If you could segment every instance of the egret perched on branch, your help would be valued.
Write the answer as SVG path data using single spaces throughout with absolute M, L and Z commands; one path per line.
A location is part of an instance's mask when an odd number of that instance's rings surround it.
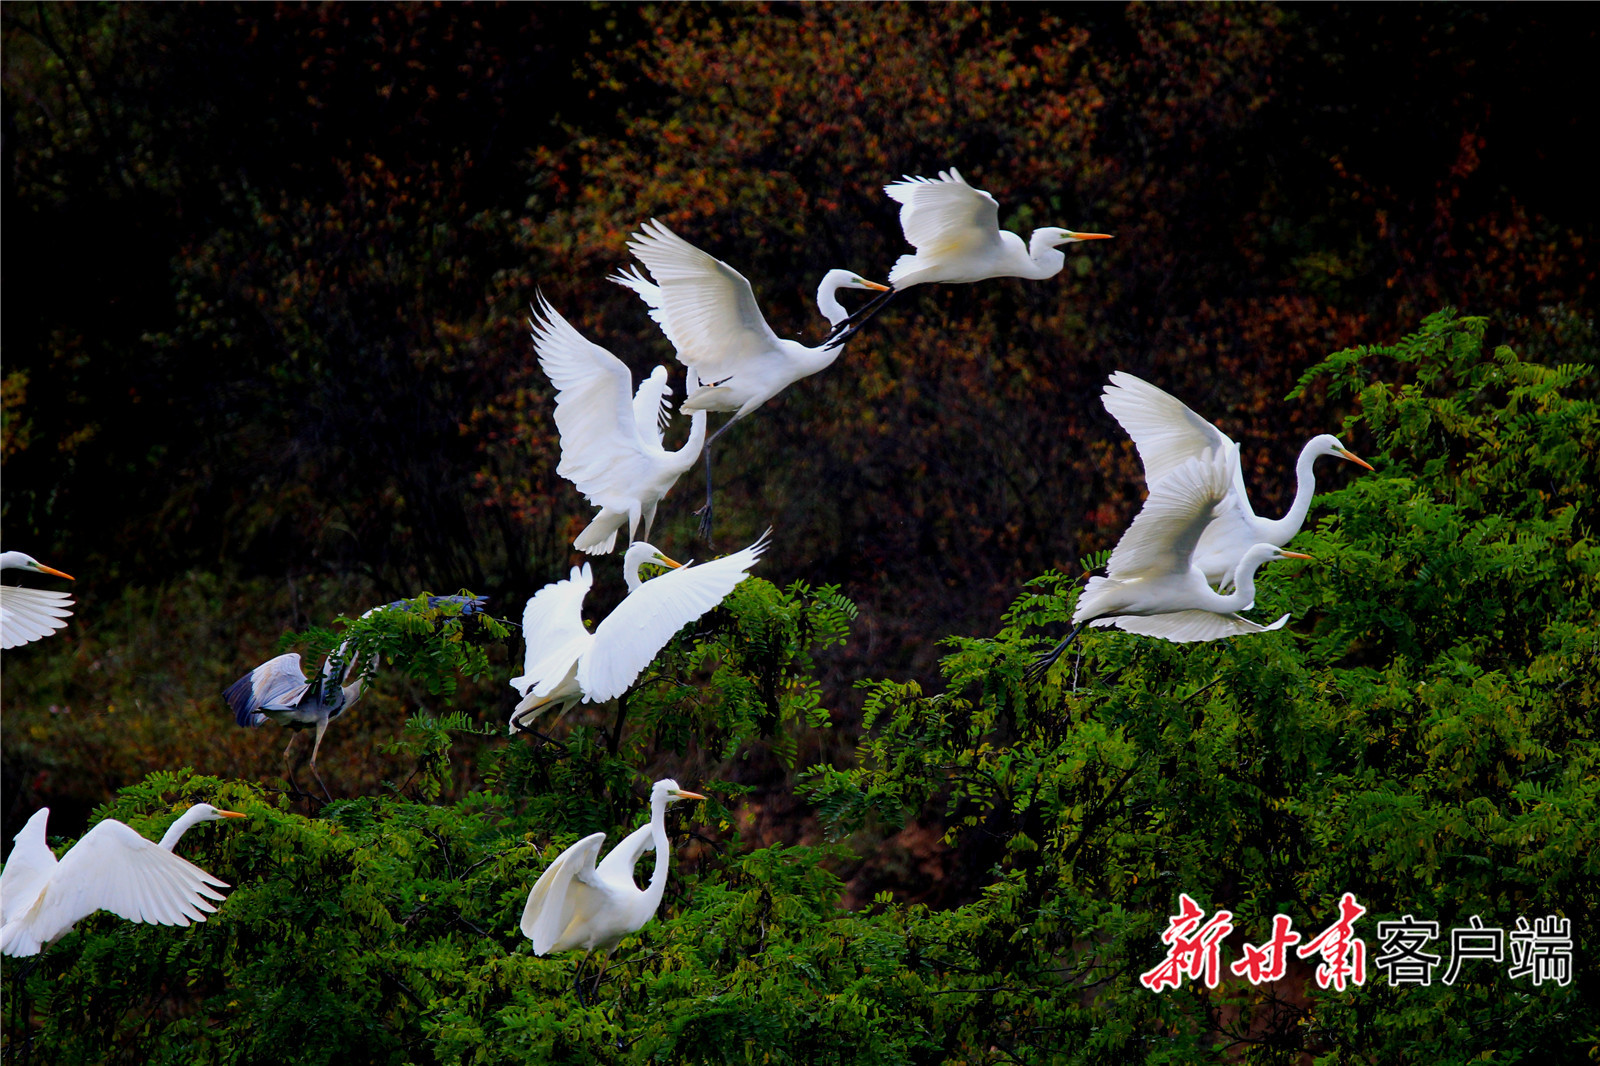
M 540 365 L 557 389 L 555 420 L 561 435 L 561 459 L 556 472 L 573 483 L 600 511 L 576 539 L 573 546 L 589 554 L 603 554 L 613 549 L 618 529 L 627 524 L 629 540 L 648 538 L 658 502 L 698 457 L 705 441 L 707 414 L 700 409 L 692 413 L 688 440 L 678 451 L 665 450 L 661 432 L 671 412 L 666 368 L 658 366 L 634 393 L 630 371 L 614 354 L 582 337 L 541 295 L 535 318 L 530 320 Z
M 0 649 L 8 649 L 37 640 L 65 626 L 73 601 L 66 593 L 22 587 L 0 586 Z M 72 580 L 71 575 L 40 563 L 29 555 L 19 551 L 0 552 L 0 569 L 24 569 Z
M 172 852 L 179 838 L 198 822 L 245 816 L 202 803 L 193 806 L 169 828 L 157 845 L 118 820 L 106 819 L 93 826 L 58 862 L 46 842 L 47 807 L 36 812 L 16 836 L 12 853 L 0 876 L 0 953 L 16 956 L 33 955 L 71 931 L 76 923 L 101 908 L 133 922 L 185 926 L 191 921 L 202 922 L 217 909 L 209 902 L 225 899 L 213 889 L 230 887 Z
M 1243 480 L 1238 445 L 1218 429 L 1168 393 L 1129 373 L 1113 372 L 1102 394 L 1102 403 L 1133 439 L 1143 464 L 1147 486 L 1151 488 L 1189 460 L 1208 453 L 1221 456 L 1229 466 L 1229 503 L 1204 530 L 1193 550 L 1193 560 L 1209 582 L 1225 590 L 1233 585 L 1235 569 L 1252 546 L 1262 543 L 1281 547 L 1302 528 L 1315 492 L 1314 461 L 1323 455 L 1337 456 L 1372 471 L 1371 465 L 1344 447 L 1334 435 L 1324 434 L 1312 438 L 1301 450 L 1296 466 L 1297 491 L 1285 517 L 1275 520 L 1260 518 L 1252 510 Z
M 1157 637 L 1179 643 L 1205 641 L 1278 629 L 1287 622 L 1288 613 L 1265 627 L 1236 613 L 1253 606 L 1255 570 L 1267 560 L 1311 557 L 1262 542 L 1249 548 L 1237 562 L 1235 590 L 1226 596 L 1213 590 L 1192 555 L 1205 530 L 1237 505 L 1232 497 L 1234 468 L 1228 454 L 1210 453 L 1189 460 L 1150 487 L 1148 499 L 1109 557 L 1106 577 L 1091 577 L 1073 613 L 1074 629 L 1058 646 L 1035 661 L 1028 671 L 1031 681 L 1041 677 L 1086 626 L 1114 626 L 1135 634 Z
M 682 411 L 732 412 L 732 417 L 705 442 L 707 502 L 702 514 L 701 535 L 709 541 L 712 508 L 711 445 L 732 425 L 796 381 L 820 371 L 836 360 L 849 333 L 836 334 L 815 349 L 775 335 L 762 314 L 747 279 L 732 267 L 688 243 L 659 221 L 649 220 L 631 238 L 628 246 L 654 277 L 654 285 L 635 270 L 618 273 L 610 279 L 634 290 L 651 307 L 651 313 L 676 351 L 678 360 L 691 369 L 698 383 L 681 406 Z M 844 271 L 830 271 L 818 292 L 819 309 L 834 322 L 842 310 L 835 295 L 840 287 L 887 291 L 887 287 Z
M 697 566 L 684 566 L 668 558 L 652 545 L 640 541 L 630 546 L 623 562 L 629 594 L 591 634 L 582 620 L 582 605 L 593 580 L 589 563 L 573 568 L 568 579 L 551 583 L 527 601 L 523 623 L 526 646 L 525 673 L 509 682 L 522 697 L 511 715 L 509 733 L 518 731 L 552 708 L 561 713 L 580 702 L 604 703 L 622 696 L 678 630 L 717 606 L 745 576 L 769 544 L 770 529 L 748 548 Z M 671 572 L 644 582 L 638 574 L 645 562 L 672 568 Z
M 673 779 L 658 780 L 651 789 L 651 820 L 623 840 L 596 866 L 596 859 L 605 840 L 605 833 L 590 834 L 562 852 L 543 872 L 529 894 L 519 928 L 532 942 L 535 955 L 578 948 L 609 953 L 623 938 L 643 927 L 654 915 L 664 895 L 670 859 L 664 821 L 667 805 L 682 799 L 705 800 L 703 795 L 682 790 Z M 655 867 L 647 888 L 640 890 L 634 881 L 633 869 L 641 854 L 653 847 L 656 853 Z
M 309 765 L 312 773 L 326 795 L 332 797 L 315 766 L 320 744 L 329 722 L 341 716 L 361 696 L 368 676 L 376 670 L 380 655 L 374 651 L 365 667 L 346 641 L 325 659 L 319 678 L 311 682 L 305 678 L 299 653 L 287 653 L 266 661 L 228 687 L 222 694 L 239 726 L 256 727 L 271 719 L 294 730 L 283 752 L 287 763 L 300 730 L 315 726 L 315 739 Z M 429 596 L 429 609 L 448 603 L 461 605 L 457 616 L 466 617 L 481 611 L 487 601 L 485 597 Z M 367 610 L 361 618 L 386 610 L 410 611 L 411 600 L 399 600 Z

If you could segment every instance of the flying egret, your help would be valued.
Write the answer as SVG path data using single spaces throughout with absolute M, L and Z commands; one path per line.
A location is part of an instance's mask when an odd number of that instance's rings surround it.
M 636 271 L 619 273 L 610 279 L 634 290 L 651 307 L 651 313 L 676 351 L 677 357 L 697 378 L 680 411 L 732 412 L 732 417 L 707 439 L 704 446 L 708 500 L 702 514 L 701 535 L 709 541 L 712 509 L 711 446 L 729 427 L 798 380 L 821 371 L 836 360 L 849 333 L 836 334 L 815 349 L 777 336 L 763 317 L 747 279 L 732 267 L 688 243 L 653 218 L 632 235 L 628 247 L 654 278 L 654 285 Z M 818 292 L 819 309 L 833 322 L 841 309 L 834 294 L 842 287 L 885 291 L 889 288 L 847 272 L 829 272 Z
M 1251 507 L 1244 483 L 1237 443 L 1171 395 L 1128 372 L 1112 372 L 1101 397 L 1105 407 L 1131 436 L 1143 463 L 1147 487 L 1152 487 L 1192 458 L 1207 453 L 1224 456 L 1229 466 L 1230 488 L 1228 504 L 1204 530 L 1193 552 L 1194 563 L 1204 572 L 1207 581 L 1226 591 L 1234 582 L 1234 571 L 1250 547 L 1260 543 L 1283 546 L 1302 528 L 1315 492 L 1314 462 L 1319 457 L 1333 455 L 1372 471 L 1371 465 L 1344 447 L 1334 435 L 1324 434 L 1311 438 L 1301 450 L 1296 466 L 1297 491 L 1288 512 L 1279 520 L 1259 518 Z
M 661 431 L 670 414 L 667 369 L 659 365 L 634 393 L 630 371 L 614 354 L 585 338 L 540 295 L 539 308 L 530 324 L 541 367 L 557 389 L 555 421 L 561 435 L 561 459 L 556 472 L 571 481 L 600 511 L 574 541 L 574 547 L 589 554 L 603 554 L 613 549 L 618 529 L 627 524 L 629 541 L 647 539 L 658 503 L 698 457 L 705 440 L 707 414 L 703 411 L 692 412 L 688 441 L 676 452 L 664 449 Z
M 309 769 L 327 796 L 332 797 L 315 766 L 320 744 L 329 722 L 341 716 L 362 694 L 367 676 L 375 670 L 380 660 L 376 652 L 363 670 L 361 660 L 351 660 L 348 643 L 343 643 L 326 658 L 317 681 L 306 680 L 298 653 L 281 654 L 255 668 L 226 689 L 222 695 L 240 727 L 256 727 L 273 720 L 293 730 L 283 753 L 287 763 L 300 730 L 314 726 L 316 731 Z M 480 612 L 488 601 L 485 597 L 449 596 L 428 596 L 427 606 L 434 609 L 447 602 L 461 605 L 457 616 L 464 617 Z M 411 610 L 411 600 L 399 600 L 364 611 L 362 619 L 383 610 Z
M 130 921 L 181 926 L 203 921 L 217 908 L 208 901 L 225 899 L 213 889 L 230 887 L 171 851 L 181 835 L 198 822 L 246 816 L 203 803 L 194 805 L 169 828 L 158 844 L 150 842 L 124 823 L 110 818 L 95 824 L 58 862 L 46 842 L 47 807 L 36 812 L 17 835 L 10 858 L 0 875 L 0 953 L 16 956 L 34 955 L 72 930 L 75 924 L 101 908 Z
M 702 795 L 681 789 L 673 779 L 657 780 L 651 791 L 651 820 L 625 838 L 596 866 L 596 861 L 606 834 L 594 832 L 563 851 L 543 872 L 529 894 L 520 924 L 521 932 L 531 940 L 536 955 L 578 948 L 609 953 L 626 936 L 642 928 L 656 913 L 665 891 L 670 858 L 664 821 L 667 805 L 682 799 L 705 800 Z M 647 888 L 638 889 L 632 871 L 639 857 L 652 847 L 656 853 L 655 866 Z M 573 978 L 577 988 L 582 966 Z
M 1237 562 L 1235 591 L 1226 595 L 1213 591 L 1193 555 L 1205 529 L 1232 506 L 1233 468 L 1228 453 L 1209 453 L 1189 460 L 1152 485 L 1144 505 L 1116 546 L 1107 564 L 1107 577 L 1091 577 L 1073 613 L 1074 629 L 1053 650 L 1039 657 L 1028 671 L 1031 681 L 1040 678 L 1086 626 L 1114 626 L 1129 632 L 1181 643 L 1212 640 L 1279 629 L 1289 619 L 1288 613 L 1265 627 L 1236 613 L 1253 606 L 1255 570 L 1268 559 L 1311 558 L 1266 542 L 1251 546 Z
M 603 703 L 621 697 L 677 631 L 718 605 L 745 576 L 768 546 L 770 529 L 748 548 L 697 566 L 682 566 L 645 541 L 631 545 L 624 558 L 624 575 L 630 593 L 591 633 L 583 622 L 581 608 L 594 579 L 589 563 L 573 567 L 568 579 L 551 583 L 528 600 L 523 621 L 526 644 L 525 673 L 509 682 L 522 698 L 511 715 L 509 732 L 516 733 L 553 708 L 559 714 L 581 702 Z M 669 573 L 643 582 L 638 573 L 646 562 L 673 568 Z
M 66 593 L 23 587 L 0 586 L 0 649 L 8 649 L 37 640 L 65 626 L 73 601 Z M 0 569 L 24 569 L 73 580 L 72 576 L 41 563 L 21 551 L 0 552 Z

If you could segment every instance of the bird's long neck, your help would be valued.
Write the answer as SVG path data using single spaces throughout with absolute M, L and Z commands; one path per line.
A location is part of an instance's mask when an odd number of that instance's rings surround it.
M 1221 612 L 1233 612 L 1247 609 L 1253 605 L 1255 590 L 1255 577 L 1257 569 L 1273 555 L 1267 550 L 1257 551 L 1253 546 L 1240 560 L 1234 575 L 1234 589 L 1228 594 L 1218 594 L 1218 601 L 1211 609 Z
M 849 317 L 849 311 L 840 303 L 836 295 L 847 279 L 836 278 L 829 274 L 821 284 L 817 293 L 817 305 L 819 312 L 825 316 L 832 326 L 837 326 Z
M 665 796 L 652 799 L 651 829 L 655 852 L 655 866 L 650 880 L 643 894 L 643 906 L 648 908 L 646 913 L 653 914 L 663 898 L 668 876 L 669 863 L 668 840 L 664 822 L 667 800 Z
M 1023 276 L 1035 280 L 1043 280 L 1054 276 L 1063 269 L 1065 262 L 1065 255 L 1059 248 L 1049 243 L 1049 237 L 1039 231 L 1035 231 L 1030 238 L 1029 257 L 1033 266 L 1033 270 Z
M 691 429 L 685 444 L 672 454 L 680 460 L 684 470 L 688 469 L 699 456 L 704 448 L 707 430 L 707 411 L 697 410 L 691 413 Z
M 193 807 L 171 825 L 158 843 L 159 847 L 170 852 L 174 850 L 176 844 L 184 834 L 189 829 L 203 820 L 203 811 L 198 807 Z
M 1262 539 L 1280 546 L 1286 544 L 1300 529 L 1308 514 L 1315 492 L 1314 464 L 1318 454 L 1314 449 L 1314 442 L 1308 442 L 1302 449 L 1296 462 L 1296 493 L 1289 509 L 1281 519 L 1265 522 L 1269 532 Z

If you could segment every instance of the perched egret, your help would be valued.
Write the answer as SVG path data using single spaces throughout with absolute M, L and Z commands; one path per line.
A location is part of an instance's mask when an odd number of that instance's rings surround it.
M 1068 243 L 1110 238 L 1111 234 L 1078 232 L 1055 227 L 1034 229 L 1027 246 L 1017 234 L 999 229 L 997 201 L 988 192 L 974 188 L 952 167 L 934 179 L 908 176 L 884 187 L 888 196 L 901 204 L 900 221 L 907 241 L 917 249 L 916 254 L 901 256 L 890 273 L 890 285 L 897 291 L 928 282 L 965 283 L 1010 276 L 1039 280 L 1050 278 L 1062 270 L 1066 258 L 1057 246 Z
M 66 593 L 22 587 L 0 586 L 0 649 L 8 649 L 37 640 L 65 626 L 73 601 Z M 0 569 L 24 569 L 73 580 L 72 576 L 40 563 L 21 551 L 0 552 Z
M 1229 465 L 1230 487 L 1228 503 L 1205 528 L 1193 553 L 1193 560 L 1209 582 L 1225 590 L 1234 584 L 1234 571 L 1250 547 L 1262 543 L 1278 546 L 1286 544 L 1302 527 L 1315 492 L 1314 461 L 1321 456 L 1334 455 L 1372 471 L 1372 466 L 1343 446 L 1336 437 L 1325 433 L 1312 438 L 1301 450 L 1296 466 L 1297 490 L 1288 512 L 1279 520 L 1260 518 L 1252 510 L 1243 480 L 1238 445 L 1218 429 L 1168 393 L 1129 373 L 1114 372 L 1102 395 L 1103 404 L 1134 441 L 1144 467 L 1147 486 L 1152 487 L 1192 458 L 1207 453 L 1223 456 Z
M 202 922 L 217 908 L 207 901 L 225 898 L 213 889 L 230 887 L 171 851 L 181 836 L 196 823 L 245 816 L 203 803 L 194 805 L 168 829 L 159 844 L 150 842 L 124 823 L 110 818 L 95 824 L 58 862 L 46 842 L 47 807 L 36 812 L 17 835 L 11 856 L 0 875 L 0 953 L 16 956 L 32 955 L 69 933 L 77 922 L 102 908 L 133 922 L 185 926 L 191 921 Z
M 363 693 L 366 677 L 378 667 L 379 655 L 375 652 L 364 670 L 360 660 L 351 661 L 349 645 L 342 643 L 334 653 L 326 657 L 319 677 L 314 682 L 305 679 L 299 653 L 282 654 L 258 666 L 227 688 L 222 695 L 240 727 L 257 727 L 270 720 L 279 722 L 294 731 L 283 753 L 287 763 L 300 730 L 314 726 L 316 731 L 309 768 L 326 795 L 332 797 L 315 766 L 320 744 L 329 722 L 341 716 Z M 480 612 L 488 601 L 485 597 L 449 596 L 428 596 L 428 608 L 436 608 L 445 603 L 460 604 L 460 618 Z M 411 600 L 399 600 L 364 611 L 362 619 L 383 610 L 411 610 Z
M 1028 675 L 1036 681 L 1086 626 L 1115 626 L 1129 632 L 1181 643 L 1212 640 L 1279 629 L 1290 618 L 1287 613 L 1265 627 L 1236 613 L 1253 606 L 1255 569 L 1270 559 L 1311 557 L 1264 542 L 1250 547 L 1237 562 L 1235 591 L 1226 595 L 1213 591 L 1192 555 L 1206 528 L 1232 505 L 1233 467 L 1226 453 L 1209 453 L 1189 460 L 1152 485 L 1143 507 L 1117 544 L 1107 564 L 1107 577 L 1091 577 L 1073 613 L 1074 628 L 1067 638 L 1033 664 Z
M 574 541 L 575 548 L 593 555 L 612 551 L 618 529 L 627 524 L 629 540 L 647 539 L 658 502 L 698 457 L 706 437 L 706 412 L 692 412 L 688 441 L 676 452 L 664 449 L 661 430 L 670 413 L 666 367 L 657 367 L 634 394 L 630 371 L 614 354 L 582 337 L 541 295 L 538 313 L 530 322 L 541 367 L 557 389 L 555 421 L 561 435 L 561 459 L 556 472 L 571 481 L 600 511 Z
M 711 447 L 724 431 L 794 382 L 820 371 L 836 360 L 848 335 L 835 335 L 814 349 L 776 335 L 763 317 L 747 279 L 732 267 L 686 242 L 657 220 L 647 221 L 631 238 L 628 246 L 654 277 L 654 285 L 636 271 L 617 274 L 610 279 L 633 289 L 651 307 L 651 313 L 676 351 L 679 361 L 692 370 L 697 383 L 681 406 L 682 411 L 732 412 L 732 417 L 704 442 L 708 500 L 702 514 L 701 533 L 709 541 L 712 509 Z M 841 309 L 834 294 L 842 287 L 887 291 L 887 287 L 841 270 L 827 275 L 818 293 L 819 309 L 833 322 Z
M 624 572 L 629 594 L 591 634 L 583 622 L 581 608 L 594 579 L 588 563 L 573 568 L 569 577 L 546 586 L 527 601 L 523 623 L 526 646 L 525 673 L 509 682 L 522 697 L 511 715 L 509 733 L 528 727 L 535 718 L 553 709 L 561 713 L 580 702 L 604 703 L 622 695 L 674 634 L 718 605 L 747 574 L 768 545 L 770 529 L 748 548 L 697 566 L 681 566 L 644 541 L 631 545 L 624 559 Z M 646 562 L 674 569 L 649 581 L 642 581 L 638 571 Z
M 543 872 L 529 894 L 520 925 L 521 932 L 532 940 L 534 954 L 541 955 L 577 948 L 610 952 L 622 938 L 642 928 L 655 914 L 665 891 L 670 857 L 664 819 L 668 804 L 683 799 L 704 800 L 702 795 L 681 789 L 674 780 L 664 779 L 653 783 L 650 821 L 624 839 L 596 866 L 596 861 L 605 840 L 605 833 L 590 834 L 562 852 Z M 653 847 L 656 853 L 655 866 L 647 889 L 636 887 L 632 870 L 642 854 Z

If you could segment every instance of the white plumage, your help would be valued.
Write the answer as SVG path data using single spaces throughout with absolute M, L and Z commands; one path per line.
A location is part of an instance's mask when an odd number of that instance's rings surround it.
M 1055 276 L 1064 266 L 1065 258 L 1058 245 L 1086 240 L 1110 238 L 1109 234 L 1078 232 L 1049 226 L 1034 230 L 1026 246 L 1019 235 L 999 229 L 998 202 L 988 192 L 974 188 L 952 167 L 933 179 L 908 176 L 884 187 L 887 195 L 901 204 L 900 221 L 907 241 L 916 248 L 916 254 L 901 256 L 890 273 L 890 284 L 897 290 L 928 283 L 965 283 L 1010 276 L 1039 280 Z
M 623 694 L 679 629 L 716 607 L 748 573 L 768 545 L 770 530 L 749 547 L 698 566 L 681 566 L 644 541 L 633 544 L 624 559 L 624 574 L 631 592 L 591 634 L 582 621 L 582 604 L 594 580 L 589 563 L 573 568 L 567 579 L 550 584 L 529 599 L 524 614 L 525 672 L 509 682 L 522 696 L 511 717 L 510 733 L 526 727 L 537 717 L 553 709 L 561 713 L 579 702 L 604 703 Z M 641 582 L 638 569 L 647 562 L 674 568 L 672 572 Z
M 35 813 L 15 838 L 15 846 L 0 878 L 0 953 L 16 956 L 33 955 L 68 933 L 78 921 L 102 909 L 134 922 L 183 926 L 204 921 L 223 897 L 213 889 L 230 887 L 171 851 L 186 830 L 199 822 L 243 815 L 198 803 L 168 829 L 160 844 L 149 841 L 121 821 L 106 819 L 93 826 L 58 862 L 46 842 L 47 807 Z
M 681 475 L 696 461 L 705 441 L 706 413 L 692 412 L 689 439 L 678 451 L 665 450 L 661 432 L 671 413 L 666 367 L 657 367 L 634 393 L 629 369 L 608 350 L 587 340 L 541 296 L 539 309 L 530 323 L 541 367 L 557 389 L 555 420 L 561 435 L 561 459 L 556 472 L 570 481 L 600 511 L 575 540 L 574 547 L 591 554 L 609 553 L 615 545 L 617 531 L 627 525 L 629 540 L 648 538 L 657 505 Z
M 596 862 L 606 834 L 592 833 L 565 850 L 546 868 L 528 895 L 520 925 L 521 932 L 531 939 L 537 956 L 570 949 L 611 951 L 623 937 L 642 928 L 655 914 L 664 893 L 670 859 L 664 821 L 667 805 L 681 799 L 705 799 L 700 794 L 684 791 L 671 779 L 662 779 L 651 788 L 651 820 L 625 838 L 597 866 Z M 653 848 L 657 859 L 648 887 L 641 891 L 633 880 L 633 869 L 641 854 Z
M 1129 373 L 1114 372 L 1102 395 L 1103 404 L 1134 441 L 1144 467 L 1146 482 L 1150 489 L 1192 459 L 1205 455 L 1219 456 L 1226 463 L 1229 489 L 1226 504 L 1203 530 L 1193 551 L 1193 560 L 1209 581 L 1225 590 L 1235 583 L 1234 572 L 1247 551 L 1255 544 L 1284 545 L 1300 530 L 1315 492 L 1314 461 L 1325 454 L 1339 457 L 1371 470 L 1371 466 L 1343 446 L 1334 435 L 1323 434 L 1312 438 L 1303 448 L 1296 465 L 1297 491 L 1289 511 L 1279 520 L 1263 519 L 1253 512 L 1243 480 L 1238 445 L 1217 428 L 1169 394 Z
M 0 586 L 0 649 L 10 649 L 39 639 L 66 626 L 65 619 L 72 614 L 73 599 L 65 593 L 24 587 Z M 24 569 L 73 580 L 72 576 L 41 563 L 19 550 L 0 553 L 0 569 Z

